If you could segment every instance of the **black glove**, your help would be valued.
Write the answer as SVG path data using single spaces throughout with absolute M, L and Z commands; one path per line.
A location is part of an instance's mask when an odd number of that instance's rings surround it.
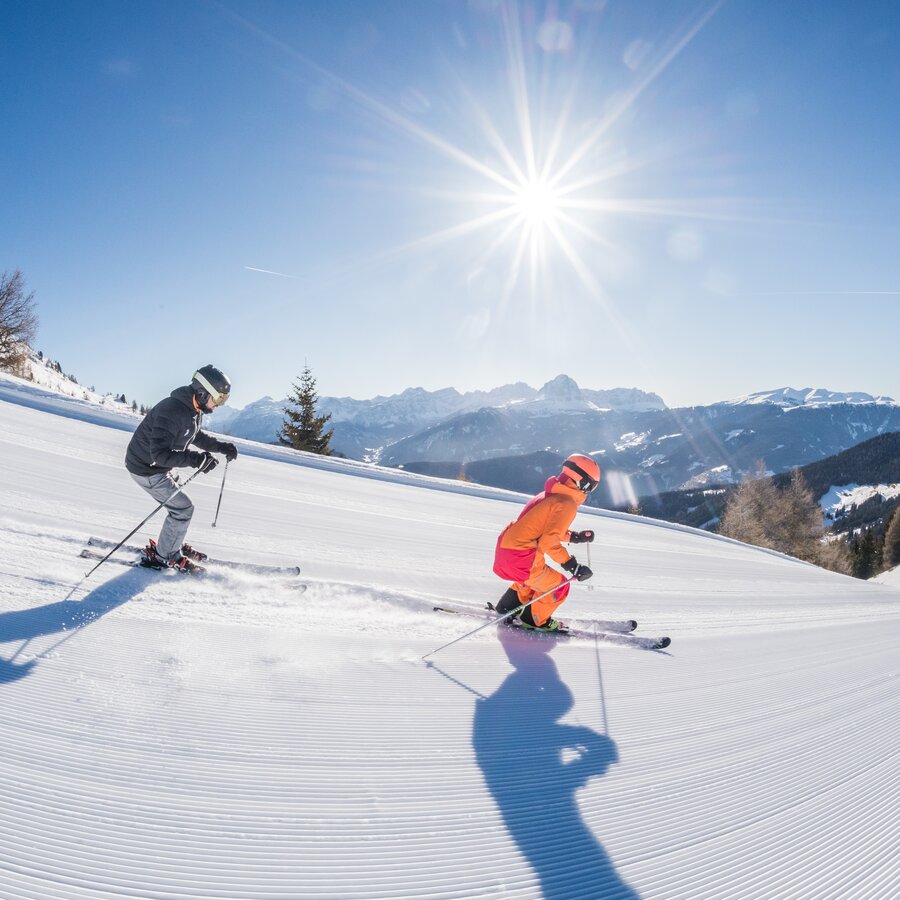
M 218 462 L 210 452 L 197 453 L 198 459 L 196 463 L 202 473 L 209 473 L 217 466 Z
M 570 532 L 568 543 L 588 543 L 593 542 L 595 535 L 594 531 L 590 530 L 586 530 L 578 532 Z
M 221 451 L 224 455 L 226 460 L 229 462 L 234 461 L 238 455 L 238 451 L 235 445 L 231 443 L 223 443 L 221 446 Z
M 586 581 L 594 574 L 588 566 L 579 564 L 573 556 L 568 561 L 562 565 L 562 568 L 569 573 L 577 581 Z

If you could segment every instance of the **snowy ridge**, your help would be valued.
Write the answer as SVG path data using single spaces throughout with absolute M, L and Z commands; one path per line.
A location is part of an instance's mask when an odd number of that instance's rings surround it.
M 821 388 L 806 388 L 799 390 L 788 387 L 767 391 L 757 392 L 724 402 L 720 405 L 752 405 L 769 403 L 787 408 L 803 407 L 816 408 L 842 404 L 871 405 L 898 405 L 893 398 L 881 395 L 875 396 L 862 392 L 835 392 Z
M 893 499 L 900 496 L 900 485 L 896 484 L 863 485 L 852 484 L 839 486 L 832 485 L 829 489 L 818 501 L 819 505 L 822 509 L 826 522 L 835 520 L 855 506 L 859 506 L 875 497 L 879 497 L 882 502 Z
M 117 402 L 108 395 L 95 394 L 69 382 L 66 378 L 45 367 L 33 368 L 35 379 L 31 381 L 0 371 L 0 399 L 52 413 L 131 431 L 137 427 L 141 417 L 127 405 Z
M 25 363 L 28 377 L 20 378 L 0 370 L 0 380 L 15 383 L 38 386 L 50 392 L 77 399 L 123 412 L 131 412 L 131 404 L 120 402 L 113 394 L 102 394 L 83 386 L 57 368 L 49 359 L 37 354 L 33 351 L 29 351 L 29 356 Z
M 664 654 L 534 637 L 490 628 L 423 662 L 421 656 L 469 629 L 454 617 L 429 612 L 436 599 L 474 608 L 503 591 L 490 569 L 495 535 L 515 513 L 510 494 L 421 489 L 432 481 L 335 460 L 314 461 L 270 447 L 244 454 L 230 467 L 219 526 L 210 528 L 220 480 L 196 480 L 189 489 L 197 509 L 189 538 L 220 556 L 276 564 L 301 563 L 310 589 L 299 597 L 287 583 L 238 573 L 203 581 L 106 566 L 66 598 L 86 568 L 77 554 L 89 533 L 121 537 L 149 511 L 147 500 L 120 467 L 128 432 L 71 416 L 71 407 L 11 390 L 0 394 L 0 534 L 0 897 L 11 900 L 109 898 L 345 898 L 449 900 L 453 898 L 888 898 L 900 892 L 896 853 L 900 824 L 896 801 L 900 590 L 846 579 L 782 557 L 666 523 L 595 513 L 576 524 L 596 529 L 594 592 L 579 584 L 563 610 L 573 622 L 636 617 L 640 633 L 670 633 L 674 643 Z

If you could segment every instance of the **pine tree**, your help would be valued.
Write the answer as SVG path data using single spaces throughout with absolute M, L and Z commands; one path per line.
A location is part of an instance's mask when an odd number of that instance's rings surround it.
M 285 418 L 281 429 L 277 436 L 279 443 L 300 450 L 328 456 L 333 452 L 330 446 L 333 430 L 324 431 L 324 427 L 330 419 L 330 414 L 316 416 L 316 406 L 318 399 L 316 388 L 316 381 L 308 365 L 306 365 L 298 382 L 293 384 L 293 392 L 288 398 L 291 405 L 284 408 Z
M 853 575 L 858 578 L 867 579 L 877 573 L 877 550 L 875 538 L 872 530 L 868 529 L 863 536 L 855 541 L 853 556 Z

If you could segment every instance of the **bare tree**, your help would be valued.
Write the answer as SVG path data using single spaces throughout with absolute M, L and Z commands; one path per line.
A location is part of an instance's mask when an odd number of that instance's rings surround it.
M 12 371 L 19 369 L 28 353 L 28 344 L 34 340 L 38 321 L 33 301 L 34 293 L 26 293 L 24 277 L 20 270 L 10 273 L 4 270 L 0 276 L 0 368 Z
M 721 533 L 736 540 L 758 546 L 771 547 L 767 524 L 770 518 L 770 511 L 777 505 L 778 492 L 772 481 L 766 474 L 764 463 L 758 461 L 755 474 L 745 479 L 730 498 L 723 513 L 720 528 Z
M 801 559 L 815 563 L 819 557 L 819 546 L 824 534 L 823 514 L 805 480 L 796 468 L 792 473 L 790 482 L 781 493 L 781 522 L 782 528 L 781 543 L 786 548 L 784 552 Z
M 731 497 L 722 516 L 721 533 L 740 541 L 775 550 L 838 572 L 847 573 L 849 569 L 849 557 L 845 542 L 825 540 L 822 512 L 800 472 L 794 469 L 789 483 L 783 490 L 779 490 L 772 479 L 765 476 L 765 466 L 760 462 L 757 466 L 756 478 L 745 481 Z
M 815 561 L 822 567 L 838 573 L 848 575 L 852 574 L 852 564 L 848 542 L 844 536 L 836 536 L 830 539 L 825 537 L 818 546 L 818 557 Z

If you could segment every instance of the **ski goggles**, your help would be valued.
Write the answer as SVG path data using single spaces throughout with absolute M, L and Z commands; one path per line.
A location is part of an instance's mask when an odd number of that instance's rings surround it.
M 568 459 L 564 464 L 563 468 L 568 469 L 575 474 L 571 476 L 577 489 L 585 493 L 589 493 L 596 489 L 600 481 L 595 479 L 582 468 L 572 461 Z
M 223 405 L 228 401 L 229 395 L 229 391 L 220 391 L 213 387 L 203 374 L 198 371 L 192 376 L 208 393 L 214 406 L 219 407 Z

